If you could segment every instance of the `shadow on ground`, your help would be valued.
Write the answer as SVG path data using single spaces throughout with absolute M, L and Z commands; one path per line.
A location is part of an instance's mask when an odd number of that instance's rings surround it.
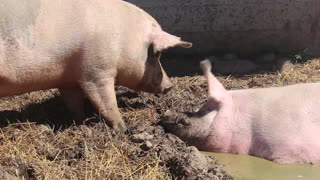
M 97 112 L 87 98 L 85 104 L 86 117 L 92 117 L 86 119 L 82 122 L 78 122 L 74 121 L 74 117 L 72 113 L 68 110 L 59 94 L 55 92 L 52 97 L 49 98 L 42 101 L 37 102 L 33 102 L 32 98 L 29 97 L 30 102 L 18 108 L 13 108 L 8 110 L 4 110 L 0 111 L 0 127 L 5 127 L 11 124 L 19 123 L 32 122 L 39 124 L 46 124 L 55 130 L 62 130 L 70 127 L 74 125 L 86 124 L 86 122 L 95 123 L 99 122 L 99 117 Z M 26 93 L 24 98 L 28 98 Z M 23 99 L 22 101 L 16 103 L 23 103 Z

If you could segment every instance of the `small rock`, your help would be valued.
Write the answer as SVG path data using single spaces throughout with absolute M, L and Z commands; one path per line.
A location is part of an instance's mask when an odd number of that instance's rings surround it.
M 153 145 L 152 144 L 151 142 L 147 141 L 141 145 L 140 148 L 145 151 L 147 151 L 151 149 Z
M 198 112 L 200 109 L 200 107 L 195 107 L 197 106 L 193 107 L 192 108 L 192 112 Z
M 266 53 L 268 54 L 264 54 L 260 56 L 259 55 L 256 59 L 255 58 L 256 62 L 263 63 L 271 63 L 276 60 L 276 55 L 273 53 Z
M 132 142 L 137 143 L 141 143 L 145 141 L 145 140 L 149 140 L 153 138 L 153 135 L 148 134 L 150 133 L 144 132 L 143 133 L 137 134 L 132 135 L 132 139 L 131 137 Z
M 173 116 L 173 112 L 170 110 L 166 110 L 164 114 L 166 116 Z
M 193 160 L 190 162 L 190 166 L 195 167 L 202 169 L 204 169 L 208 168 L 208 157 L 203 154 L 200 153 L 198 149 L 194 146 L 190 146 L 189 148 L 188 146 L 189 152 L 190 150 L 189 156 L 188 158 Z

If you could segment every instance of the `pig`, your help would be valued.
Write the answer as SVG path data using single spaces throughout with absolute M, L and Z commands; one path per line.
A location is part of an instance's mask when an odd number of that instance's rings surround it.
M 162 119 L 162 123 L 166 131 L 170 132 L 178 136 L 189 144 L 195 146 L 201 150 L 205 151 L 216 152 L 242 154 L 247 154 L 263 158 L 282 164 L 307 163 L 320 163 L 320 83 L 312 83 L 300 84 L 278 87 L 250 89 L 234 90 L 226 90 L 216 77 L 211 72 L 211 63 L 207 60 L 201 61 L 201 67 L 208 84 L 208 99 L 199 109 L 192 113 L 182 114 L 176 114 L 172 111 L 167 111 Z
M 114 129 L 122 131 L 127 130 L 118 108 L 115 93 L 115 85 L 125 86 L 134 90 L 155 93 L 165 93 L 173 86 L 162 67 L 160 61 L 161 52 L 169 48 L 180 47 L 189 48 L 193 44 L 183 41 L 178 37 L 164 31 L 154 18 L 136 6 L 124 1 L 117 0 L 2 0 L 0 6 L 0 97 L 16 95 L 32 91 L 59 88 L 66 104 L 79 120 L 83 117 L 83 95 L 88 97 L 106 120 Z

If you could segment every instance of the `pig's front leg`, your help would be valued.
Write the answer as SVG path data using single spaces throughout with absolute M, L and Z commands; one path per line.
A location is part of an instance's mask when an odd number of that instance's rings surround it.
M 109 124 L 116 130 L 125 131 L 126 127 L 123 121 L 117 105 L 115 90 L 114 83 L 114 78 L 105 78 L 101 79 L 96 79 L 92 81 L 90 81 L 82 82 L 82 86 L 83 90 L 88 96 L 90 100 L 91 100 L 98 110 L 106 120 L 108 124 Z

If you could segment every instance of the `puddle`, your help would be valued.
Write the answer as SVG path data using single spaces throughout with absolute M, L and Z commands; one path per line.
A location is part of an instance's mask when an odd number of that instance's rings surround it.
M 299 164 L 289 165 L 282 165 L 263 159 L 251 156 L 245 155 L 240 155 L 220 153 L 202 152 L 205 154 L 214 156 L 220 163 L 225 165 L 224 169 L 229 173 L 237 180 L 320 180 L 320 165 Z

